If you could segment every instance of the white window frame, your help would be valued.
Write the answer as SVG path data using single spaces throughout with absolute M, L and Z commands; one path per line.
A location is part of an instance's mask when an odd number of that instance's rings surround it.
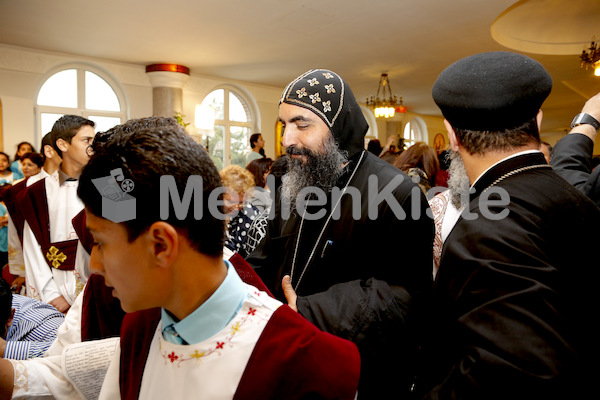
M 257 129 L 260 125 L 260 117 L 257 104 L 253 96 L 246 90 L 239 86 L 227 84 L 216 87 L 209 92 L 205 98 L 211 93 L 218 90 L 224 90 L 224 119 L 215 119 L 214 125 L 224 126 L 223 161 L 223 167 L 231 166 L 231 127 L 241 127 L 248 128 L 250 134 L 261 132 Z M 231 121 L 229 117 L 229 95 L 231 92 L 240 97 L 248 115 L 250 122 L 245 122 Z M 247 138 L 247 146 L 250 150 L 249 143 L 249 136 Z
M 41 113 L 65 114 L 78 115 L 87 118 L 92 115 L 96 116 L 120 118 L 122 124 L 128 120 L 129 112 L 128 102 L 124 91 L 118 80 L 107 71 L 98 66 L 88 63 L 79 62 L 75 63 L 69 63 L 60 65 L 48 71 L 42 78 L 35 92 L 34 102 L 35 122 L 35 142 L 39 143 L 41 139 L 47 132 L 41 132 Z M 77 73 L 77 108 L 62 107 L 42 105 L 37 104 L 38 97 L 41 89 L 48 79 L 60 71 L 74 69 Z M 120 107 L 120 111 L 110 111 L 87 109 L 85 103 L 85 71 L 92 72 L 106 81 L 108 85 L 112 88 L 119 102 Z
M 417 142 L 423 142 L 428 143 L 428 132 L 427 127 L 424 121 L 419 117 L 415 116 L 406 123 L 403 128 L 402 132 L 402 136 L 404 139 L 405 148 L 408 148 L 413 145 Z M 408 139 L 406 136 L 406 129 L 410 129 L 411 133 L 410 132 Z

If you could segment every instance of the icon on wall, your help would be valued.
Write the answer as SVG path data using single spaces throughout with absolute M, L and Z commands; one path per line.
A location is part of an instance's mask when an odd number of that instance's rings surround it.
M 446 145 L 445 138 L 442 133 L 438 133 L 434 138 L 434 148 L 438 154 L 446 150 Z

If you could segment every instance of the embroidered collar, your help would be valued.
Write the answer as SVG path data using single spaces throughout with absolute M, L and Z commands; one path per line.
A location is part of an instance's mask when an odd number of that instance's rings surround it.
M 475 197 L 479 196 L 482 192 L 496 182 L 500 178 L 508 174 L 511 175 L 513 171 L 530 169 L 534 166 L 539 166 L 539 168 L 544 168 L 551 169 L 552 167 L 548 165 L 542 153 L 537 151 L 531 152 L 524 152 L 507 158 L 497 163 L 484 172 L 476 181 L 472 187 L 476 190 L 471 196 L 471 200 Z
M 183 341 L 189 344 L 195 344 L 203 341 L 211 337 L 226 327 L 240 310 L 244 302 L 248 297 L 246 286 L 240 278 L 231 264 L 225 260 L 228 269 L 226 278 L 216 291 L 198 308 L 184 319 L 177 322 L 169 312 L 162 308 L 161 327 L 161 331 L 165 340 L 170 341 L 169 334 L 165 334 L 165 329 L 172 325 L 176 332 Z

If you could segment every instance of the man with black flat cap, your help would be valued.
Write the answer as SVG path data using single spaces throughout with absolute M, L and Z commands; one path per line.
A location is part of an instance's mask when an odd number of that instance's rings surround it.
M 451 65 L 440 74 L 433 87 L 433 97 L 443 113 L 451 147 L 463 160 L 471 185 L 469 202 L 445 242 L 440 265 L 433 290 L 431 326 L 423 343 L 422 369 L 415 384 L 415 391 L 424 399 L 545 399 L 588 398 L 598 373 L 598 342 L 594 318 L 600 306 L 597 285 L 599 278 L 597 263 L 591 250 L 596 239 L 588 232 L 600 223 L 600 211 L 591 201 L 552 171 L 539 150 L 539 128 L 542 117 L 540 107 L 551 91 L 552 81 L 542 65 L 529 57 L 509 52 L 490 52 L 467 57 Z
M 413 377 L 415 343 L 410 334 L 414 321 L 412 314 L 421 295 L 431 288 L 431 249 L 434 231 L 433 222 L 427 215 L 428 204 L 420 189 L 404 173 L 364 149 L 364 138 L 368 125 L 347 83 L 335 72 L 317 68 L 301 75 L 286 87 L 280 100 L 279 117 L 284 129 L 283 144 L 286 148 L 289 160 L 289 170 L 282 180 L 282 190 L 276 194 L 273 219 L 269 222 L 266 238 L 247 259 L 275 295 L 321 329 L 357 343 L 361 357 L 361 379 L 358 392 L 358 399 L 407 398 Z M 307 194 L 312 203 L 306 206 L 302 202 Z

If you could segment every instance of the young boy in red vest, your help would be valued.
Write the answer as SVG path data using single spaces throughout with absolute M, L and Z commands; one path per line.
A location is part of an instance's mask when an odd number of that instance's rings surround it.
M 121 331 L 121 348 L 107 372 L 100 399 L 175 398 L 290 399 L 294 398 L 353 399 L 357 390 L 360 362 L 357 349 L 352 343 L 320 331 L 288 307 L 242 280 L 228 261 L 222 259 L 225 225 L 220 194 L 221 184 L 218 172 L 207 153 L 180 128 L 164 127 L 114 135 L 95 153 L 81 175 L 78 193 L 85 205 L 87 225 L 95 240 L 90 261 L 90 271 L 102 275 L 127 314 Z

